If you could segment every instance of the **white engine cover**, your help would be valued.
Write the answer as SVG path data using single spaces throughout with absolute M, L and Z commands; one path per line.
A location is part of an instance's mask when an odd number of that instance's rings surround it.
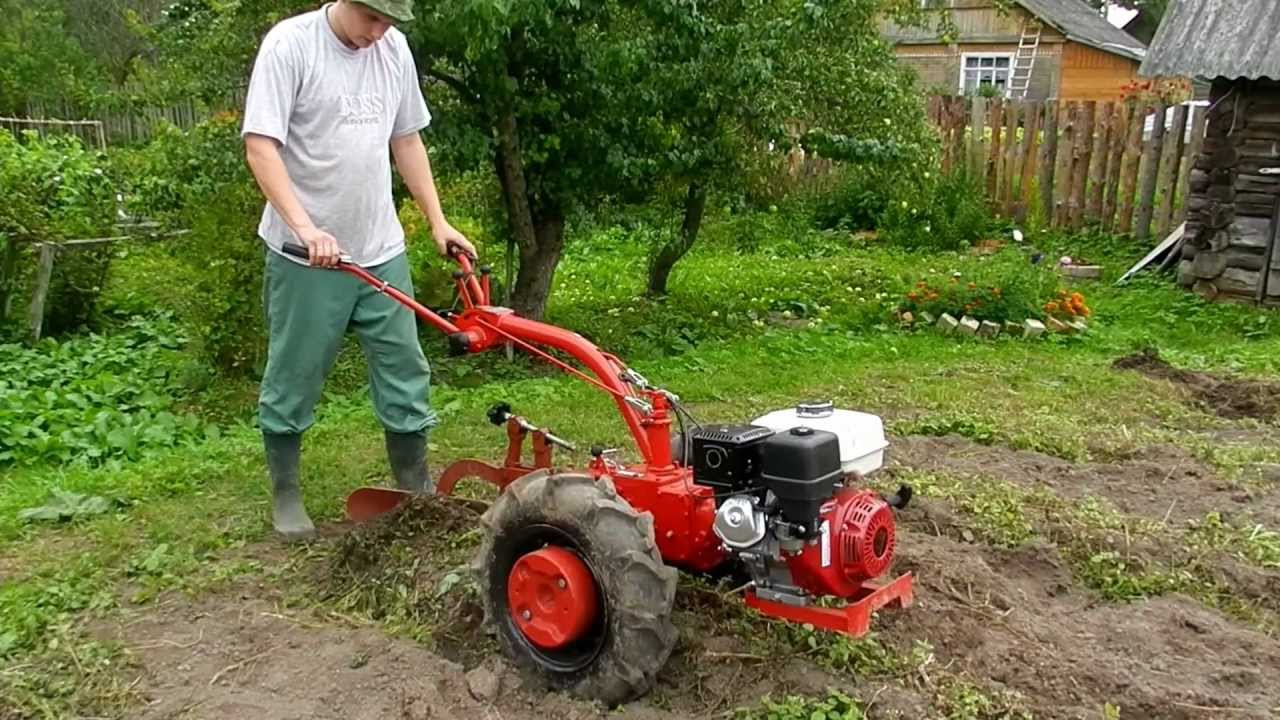
M 751 424 L 768 428 L 779 433 L 800 426 L 831 432 L 838 437 L 843 472 L 847 474 L 856 472 L 864 476 L 869 475 L 882 467 L 884 460 L 884 451 L 888 446 L 881 418 L 871 414 L 836 408 L 829 402 L 804 403 L 793 408 L 769 413 L 753 420 Z

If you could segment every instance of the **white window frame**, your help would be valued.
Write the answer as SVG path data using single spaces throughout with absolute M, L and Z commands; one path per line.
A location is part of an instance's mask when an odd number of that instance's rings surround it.
M 1003 92 L 1007 97 L 1012 78 L 1016 53 L 1008 52 L 971 52 L 961 54 L 961 59 L 959 71 L 958 90 L 960 95 L 966 95 L 965 79 L 968 59 L 1001 58 L 1007 58 L 1009 62 L 1008 77 Z

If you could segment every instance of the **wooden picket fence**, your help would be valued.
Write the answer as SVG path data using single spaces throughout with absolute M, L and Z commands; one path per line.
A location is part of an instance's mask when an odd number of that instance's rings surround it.
M 1162 237 L 1183 221 L 1191 168 L 1204 140 L 1206 107 L 1130 101 L 1015 101 L 981 97 L 933 96 L 929 103 L 929 117 L 941 135 L 943 173 L 965 172 L 984 189 L 995 212 L 1022 221 L 1033 215 L 1044 225 L 1077 229 L 1087 225 L 1143 238 Z

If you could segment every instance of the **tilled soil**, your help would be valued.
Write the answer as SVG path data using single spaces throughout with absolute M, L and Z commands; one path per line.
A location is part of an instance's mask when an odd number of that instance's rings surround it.
M 1177 593 L 1129 602 L 1108 602 L 1075 578 L 1063 548 L 1071 528 L 1054 518 L 1036 518 L 1036 539 L 1010 550 L 965 538 L 963 513 L 945 500 L 920 496 L 901 514 L 896 571 L 916 574 L 916 605 L 904 611 L 882 611 L 875 620 L 876 637 L 906 656 L 920 640 L 932 646 L 933 659 L 899 678 L 840 678 L 820 668 L 803 648 L 777 658 L 758 653 L 737 599 L 698 585 L 682 586 L 675 616 L 682 638 L 651 694 L 612 714 L 595 705 L 546 691 L 503 665 L 466 603 L 447 603 L 432 592 L 457 565 L 459 537 L 475 526 L 475 507 L 427 499 L 396 523 L 354 531 L 331 529 L 303 576 L 318 595 L 348 593 L 361 583 L 391 583 L 395 577 L 425 591 L 407 607 L 443 627 L 433 649 L 332 611 L 327 603 L 306 611 L 286 606 L 289 590 L 259 581 L 195 600 L 178 598 L 133 610 L 107 632 L 125 644 L 144 704 L 131 718 L 558 718 L 650 718 L 721 717 L 766 695 L 820 694 L 833 687 L 871 703 L 869 717 L 943 717 L 938 700 L 942 678 L 961 678 L 987 693 L 1016 692 L 1036 718 L 1100 718 L 1109 702 L 1126 718 L 1268 718 L 1280 714 L 1280 641 L 1240 620 Z M 988 477 L 1028 488 L 1045 488 L 1065 499 L 1103 497 L 1124 514 L 1176 524 L 1201 518 L 1208 512 L 1242 513 L 1274 529 L 1278 523 L 1274 492 L 1238 490 L 1177 448 L 1153 448 L 1117 462 L 1076 464 L 1034 453 L 978 445 L 963 438 L 894 438 L 891 468 Z M 1217 581 L 1252 603 L 1280 613 L 1280 571 L 1260 569 L 1222 551 L 1198 558 Z M 1132 541 L 1125 551 L 1139 561 L 1157 564 L 1186 550 Z M 259 552 L 279 555 L 279 547 L 267 542 Z
M 1174 367 L 1159 357 L 1157 352 L 1149 349 L 1117 360 L 1113 365 L 1117 369 L 1134 370 L 1152 378 L 1166 380 L 1185 387 L 1189 392 L 1195 404 L 1204 409 L 1230 419 L 1253 418 L 1263 420 L 1273 420 L 1280 417 L 1280 384 L 1276 383 L 1180 369 Z

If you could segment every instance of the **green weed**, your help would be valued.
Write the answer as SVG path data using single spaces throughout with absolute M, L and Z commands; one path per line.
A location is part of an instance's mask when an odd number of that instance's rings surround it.
M 823 698 L 808 698 L 800 696 L 789 696 L 776 700 L 769 696 L 764 697 L 760 702 L 759 707 L 751 709 L 739 708 L 733 714 L 734 720 L 863 720 L 866 716 L 861 702 L 837 690 L 831 689 Z

